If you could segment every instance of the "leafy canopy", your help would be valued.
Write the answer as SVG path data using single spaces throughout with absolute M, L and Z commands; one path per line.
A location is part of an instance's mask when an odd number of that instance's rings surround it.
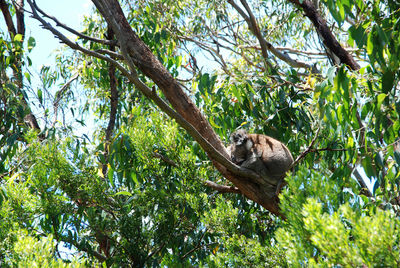
M 399 66 L 400 44 L 400 8 L 396 1 L 322 1 L 317 7 L 339 42 L 361 66 L 361 70 L 351 70 L 345 66 L 330 66 L 326 47 L 302 9 L 291 1 L 248 1 L 263 40 L 267 42 L 268 51 L 263 51 L 259 36 L 231 1 L 121 1 L 128 20 L 134 30 L 167 69 L 185 88 L 188 95 L 207 117 L 215 132 L 226 142 L 231 132 L 240 127 L 277 138 L 286 144 L 295 157 L 307 152 L 286 179 L 287 185 L 279 196 L 283 219 L 277 217 L 241 195 L 230 193 L 221 194 L 203 184 L 208 180 L 225 185 L 230 185 L 215 169 L 200 146 L 181 128 L 139 92 L 119 70 L 113 70 L 107 62 L 65 48 L 56 56 L 56 66 L 44 66 L 36 79 L 41 81 L 40 86 L 31 84 L 33 69 L 28 53 L 35 47 L 35 33 L 25 41 L 20 34 L 8 38 L 7 32 L 0 32 L 0 266 L 78 267 L 83 266 L 209 266 L 213 267 L 364 266 L 399 266 L 399 196 L 400 152 L 398 138 L 400 133 Z M 112 36 L 100 12 L 94 11 L 83 20 L 85 35 L 107 38 Z M 23 120 L 31 111 L 41 117 L 41 133 L 30 130 Z M 105 45 L 78 39 L 79 44 L 93 50 L 114 49 Z M 118 97 L 117 105 L 113 109 L 111 87 L 114 80 Z M 139 72 L 139 78 L 151 88 L 155 83 Z M 309 67 L 297 68 L 286 56 Z M 115 120 L 111 135 L 107 135 L 109 122 Z M 81 134 L 84 126 L 92 131 Z

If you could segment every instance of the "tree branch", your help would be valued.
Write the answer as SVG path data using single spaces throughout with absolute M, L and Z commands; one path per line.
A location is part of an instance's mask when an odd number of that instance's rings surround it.
M 114 59 L 123 60 L 124 60 L 123 56 L 119 54 L 114 51 L 109 50 L 105 49 L 98 49 L 96 50 L 95 51 L 95 52 L 105 55 L 107 55 Z
M 16 34 L 21 34 L 24 39 L 25 33 L 24 12 L 23 5 L 23 0 L 19 0 L 14 2 L 14 6 L 16 13 L 17 29 L 16 29 L 9 11 L 9 7 L 5 0 L 0 0 L 0 8 L 3 14 L 12 41 Z M 26 107 L 29 112 L 23 119 L 31 128 L 40 132 L 41 130 L 38 123 L 36 118 L 33 114 L 25 97 L 22 93 L 23 83 L 22 67 L 22 63 L 21 54 L 15 54 L 15 62 L 12 66 L 13 74 L 17 85 L 20 90 L 19 93 L 22 99 L 22 104 Z M 45 135 L 40 135 L 39 138 L 43 139 Z
M 334 55 L 340 59 L 341 63 L 349 66 L 352 70 L 356 70 L 361 69 L 359 65 L 354 59 L 340 44 L 334 36 L 328 26 L 326 22 L 319 13 L 312 1 L 308 0 L 288 0 L 297 6 L 302 8 L 306 16 L 310 19 L 314 26 L 325 47 L 331 51 Z
M 0 8 L 3 14 L 8 30 L 12 39 L 16 34 L 16 30 L 12 19 L 11 13 L 10 15 L 8 4 L 4 1 L 6 0 L 0 0 Z
M 190 250 L 182 256 L 181 257 L 182 260 L 186 258 L 188 256 L 193 252 L 197 250 L 203 246 L 204 246 L 206 245 L 201 245 L 201 242 L 203 239 L 208 230 L 206 229 L 199 239 L 198 243 L 197 244 L 194 248 Z M 210 243 L 213 244 L 215 243 Z
M 73 29 L 57 20 L 58 19 L 54 17 L 49 15 L 42 10 L 38 7 L 35 0 L 33 0 L 33 5 L 37 11 L 43 15 L 43 17 L 46 17 L 50 19 L 56 23 L 56 26 L 60 26 L 62 28 L 79 37 L 86 40 L 106 45 L 115 46 L 117 45 L 117 41 L 113 40 L 100 39 L 85 35 Z
M 251 32 L 255 35 L 258 40 L 261 47 L 261 51 L 265 60 L 268 57 L 267 50 L 271 52 L 274 55 L 281 60 L 285 62 L 290 66 L 294 68 L 300 68 L 311 69 L 314 73 L 318 73 L 317 69 L 311 65 L 293 59 L 288 55 L 283 53 L 278 50 L 262 36 L 261 32 L 254 15 L 251 10 L 248 4 L 245 0 L 240 0 L 242 4 L 245 8 L 249 16 L 247 16 L 243 10 L 232 0 L 228 0 L 228 3 L 232 5 L 245 20 L 246 21 Z
M 166 163 L 170 165 L 170 166 L 177 167 L 178 167 L 178 163 L 177 165 L 174 161 L 167 157 L 163 155 L 156 152 L 155 153 L 154 151 L 153 156 L 162 160 Z
M 54 127 L 57 121 L 58 113 L 58 109 L 59 103 L 67 90 L 72 82 L 78 78 L 79 77 L 79 73 L 76 73 L 75 75 L 71 77 L 71 79 L 67 81 L 55 95 L 55 99 L 53 103 L 54 113 L 54 119 L 52 124 L 51 127 L 52 128 Z
M 25 29 L 24 14 L 24 1 L 22 0 L 16 0 L 18 1 L 14 2 L 14 6 L 16 11 L 17 31 L 18 34 L 22 34 L 24 37 L 25 33 Z
M 314 145 L 317 139 L 319 134 L 320 128 L 318 128 L 317 132 L 314 137 L 310 144 L 307 148 L 307 149 L 302 152 L 295 160 L 292 164 L 289 170 L 293 168 L 293 167 L 297 165 L 297 163 L 309 153 L 311 152 L 312 148 Z
M 109 157 L 109 147 L 111 143 L 112 136 L 116 121 L 116 117 L 119 97 L 117 86 L 116 72 L 116 68 L 114 64 L 109 63 L 108 72 L 109 77 L 110 93 L 110 115 L 108 124 L 107 128 L 105 132 L 105 150 L 104 155 L 105 163 L 102 168 L 102 172 L 104 177 L 106 177 L 108 169 Z M 114 34 L 112 28 L 108 26 L 107 33 L 107 37 L 111 42 L 114 38 Z M 115 52 L 115 45 L 110 45 L 110 51 Z
M 227 65 L 224 59 L 220 53 L 215 49 L 214 48 L 203 43 L 190 37 L 181 35 L 177 37 L 180 38 L 183 40 L 189 41 L 194 43 L 206 51 L 210 53 L 210 54 L 214 59 L 215 61 L 219 63 L 224 71 L 227 75 L 234 76 L 229 70 Z
M 231 186 L 227 186 L 218 184 L 209 180 L 205 180 L 205 184 L 209 187 L 210 187 L 217 191 L 221 193 L 236 193 L 240 194 L 241 192 L 237 187 Z
M 86 252 L 89 254 L 92 254 L 99 262 L 103 262 L 107 260 L 107 257 L 96 251 L 92 249 L 84 247 L 79 243 L 74 241 L 68 237 L 65 236 L 64 238 L 60 241 L 69 243 L 76 247 L 78 250 Z
M 241 0 L 242 6 L 243 4 L 249 13 L 248 17 L 245 12 L 233 1 L 235 0 L 228 0 L 227 2 L 238 12 L 247 23 L 249 28 L 253 33 L 256 37 L 261 47 L 262 56 L 263 56 L 266 69 L 268 68 L 266 67 L 272 68 L 272 64 L 268 61 L 267 46 L 266 41 L 262 36 L 259 28 L 252 13 L 247 4 L 248 3 L 243 0 Z

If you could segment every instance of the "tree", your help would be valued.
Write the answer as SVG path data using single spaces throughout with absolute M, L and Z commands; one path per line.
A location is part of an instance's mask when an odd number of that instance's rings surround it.
M 358 266 L 379 264 L 398 265 L 398 222 L 399 152 L 399 65 L 398 6 L 393 2 L 378 3 L 323 1 L 244 1 L 138 1 L 92 0 L 96 8 L 94 15 L 85 19 L 86 29 L 82 32 L 71 29 L 41 9 L 35 1 L 27 0 L 33 17 L 77 54 L 59 56 L 60 69 L 55 71 L 65 79 L 65 84 L 54 96 L 52 102 L 54 109 L 52 124 L 43 126 L 38 141 L 33 133 L 24 134 L 20 144 L 16 143 L 17 128 L 2 131 L 3 140 L 20 152 L 5 151 L 3 202 L 7 205 L 1 215 L 11 215 L 20 221 L 20 226 L 6 225 L 16 233 L 23 226 L 33 234 L 52 234 L 54 239 L 109 265 L 229 265 L 300 265 L 333 264 Z M 221 137 L 244 125 L 253 132 L 268 134 L 286 143 L 296 158 L 293 173 L 288 174 L 286 188 L 279 197 L 276 188 L 263 182 L 259 175 L 234 164 L 229 159 Z M 82 112 L 91 110 L 108 127 L 94 135 L 93 149 L 86 138 L 71 137 L 72 128 L 57 128 L 57 111 L 72 82 L 78 79 L 89 95 Z M 23 94 L 21 53 L 16 65 L 4 65 L 15 71 L 17 94 Z M 222 69 L 208 73 L 201 67 L 202 53 L 210 56 Z M 34 119 L 25 97 L 12 101 L 4 89 L 12 87 L 2 83 L 5 98 L 15 110 L 22 104 Z M 390 226 L 368 244 L 363 243 L 369 228 L 376 230 L 379 225 Z M 1 1 L 2 11 L 13 39 L 9 8 L 5 1 Z M 49 69 L 42 69 L 43 81 L 49 86 L 55 82 Z M 19 255 L 12 242 L 7 247 L 8 256 Z M 78 36 L 77 42 L 68 39 L 59 28 Z M 12 196 L 18 187 L 24 189 L 25 196 Z M 23 1 L 13 3 L 16 10 L 22 10 Z M 15 155 L 24 157 L 22 163 L 14 163 Z M 280 218 L 265 214 L 263 207 Z M 5 116 L 8 125 L 18 123 Z M 217 198 L 214 191 L 228 193 Z M 374 182 L 372 190 L 367 185 L 368 179 Z M 30 128 L 41 130 L 38 123 Z

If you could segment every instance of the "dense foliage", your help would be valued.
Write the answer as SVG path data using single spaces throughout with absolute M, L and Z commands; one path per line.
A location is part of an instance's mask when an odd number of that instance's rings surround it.
M 338 41 L 361 66 L 357 71 L 344 64 L 336 65 L 327 47 L 297 1 L 185 1 L 119 1 L 131 26 L 207 117 L 215 132 L 227 143 L 230 134 L 239 127 L 274 137 L 285 143 L 295 157 L 301 156 L 279 197 L 283 217 L 279 217 L 240 194 L 218 192 L 204 184 L 208 180 L 223 185 L 231 185 L 215 168 L 202 149 L 189 134 L 137 90 L 122 73 L 103 60 L 85 55 L 67 47 L 58 53 L 55 64 L 34 71 L 28 54 L 35 46 L 35 31 L 29 37 L 13 33 L 1 24 L 0 43 L 0 267 L 81 267 L 89 266 L 246 267 L 341 266 L 349 267 L 400 266 L 400 117 L 400 5 L 395 1 L 314 1 Z M 113 34 L 98 10 L 83 19 L 83 35 L 112 40 Z M 77 44 L 92 50 L 116 50 L 116 46 L 78 39 Z M 14 2 L 1 0 L 12 16 L 18 16 Z M 30 112 L 38 118 L 39 130 L 26 122 Z M 160 94 L 151 80 L 139 72 L 140 79 Z M 93 131 L 81 133 L 84 125 Z

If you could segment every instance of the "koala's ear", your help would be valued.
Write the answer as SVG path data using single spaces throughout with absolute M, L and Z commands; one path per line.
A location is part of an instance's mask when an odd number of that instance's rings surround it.
M 247 132 L 245 129 L 239 129 L 236 133 L 239 135 L 244 136 L 242 137 L 247 136 L 248 133 Z
M 233 143 L 234 143 L 234 138 L 236 134 L 236 132 L 233 132 L 230 136 L 230 142 Z

